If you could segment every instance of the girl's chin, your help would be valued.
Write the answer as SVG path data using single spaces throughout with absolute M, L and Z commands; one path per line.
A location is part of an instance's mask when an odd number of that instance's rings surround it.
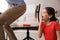
M 43 19 L 41 20 L 45 22 L 47 20 Z

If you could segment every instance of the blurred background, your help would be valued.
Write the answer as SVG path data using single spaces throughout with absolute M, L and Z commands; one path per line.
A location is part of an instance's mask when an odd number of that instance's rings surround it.
M 45 7 L 49 7 L 47 6 L 55 8 L 56 13 L 57 12 L 56 16 L 60 21 L 60 0 L 24 0 L 26 4 L 26 8 L 27 6 L 25 14 L 20 17 L 9 26 L 14 27 L 22 27 L 22 26 L 24 23 L 31 24 L 31 26 L 38 26 L 39 22 L 38 21 L 35 17 L 35 12 L 37 5 L 41 4 L 40 5 L 40 11 Z M 14 31 L 16 36 L 18 39 L 19 40 L 21 40 L 26 37 L 26 30 L 16 30 Z M 0 12 L 2 12 L 2 13 L 9 8 L 9 6 L 7 2 L 5 1 L 7 0 L 0 0 Z M 36 40 L 44 40 L 44 39 L 43 35 L 42 38 L 40 38 L 42 39 L 38 38 L 37 34 L 37 30 L 30 30 L 30 36 Z

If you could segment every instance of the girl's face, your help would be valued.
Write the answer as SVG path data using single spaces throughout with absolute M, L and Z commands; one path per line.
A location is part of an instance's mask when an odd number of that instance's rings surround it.
M 46 9 L 43 9 L 41 13 L 42 19 L 43 20 L 45 21 L 50 19 L 50 14 L 49 16 Z

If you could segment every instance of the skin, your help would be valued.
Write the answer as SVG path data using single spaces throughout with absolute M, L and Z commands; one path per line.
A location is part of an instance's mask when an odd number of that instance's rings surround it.
M 45 10 L 44 8 L 41 12 L 40 18 L 40 22 L 38 30 L 38 37 L 41 38 L 42 36 L 42 32 L 43 34 L 42 29 L 40 26 L 42 21 L 46 23 L 46 25 L 47 25 L 51 24 L 50 19 L 52 16 L 53 15 L 48 15 L 46 8 Z M 57 32 L 56 30 L 57 40 L 60 40 L 60 30 L 58 30 Z
M 26 5 L 22 5 L 24 6 L 15 6 L 6 10 L 5 12 L 0 15 L 0 40 L 5 40 L 4 30 L 6 32 L 9 38 L 9 40 L 18 40 L 15 35 L 12 29 L 9 25 L 13 22 L 18 18 L 20 17 L 25 13 L 26 9 Z

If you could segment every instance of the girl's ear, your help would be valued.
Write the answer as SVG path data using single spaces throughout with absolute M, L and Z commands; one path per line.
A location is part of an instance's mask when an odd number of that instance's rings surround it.
M 51 15 L 48 17 L 51 18 L 53 16 Z

